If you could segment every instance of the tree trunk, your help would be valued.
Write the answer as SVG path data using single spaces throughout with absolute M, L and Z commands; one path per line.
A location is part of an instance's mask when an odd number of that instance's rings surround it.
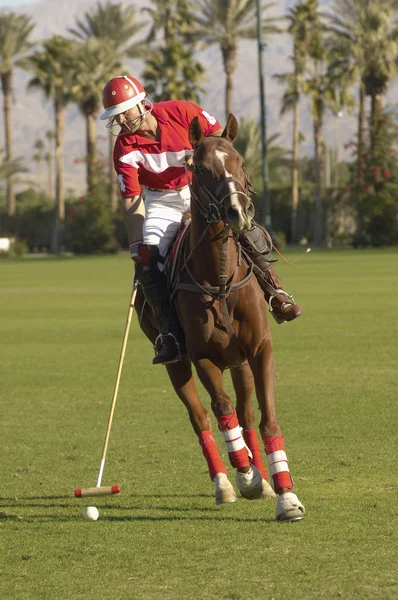
M 358 126 L 357 138 L 358 138 L 357 146 L 358 150 L 357 163 L 357 188 L 356 195 L 357 199 L 356 224 L 356 232 L 355 237 L 358 241 L 362 235 L 363 222 L 362 213 L 362 204 L 364 180 L 364 171 L 365 159 L 364 155 L 365 149 L 365 138 L 366 116 L 365 108 L 366 96 L 366 91 L 364 83 L 361 82 L 359 92 L 359 103 Z
M 62 241 L 62 234 L 64 226 L 65 213 L 64 192 L 64 170 L 63 157 L 64 135 L 65 107 L 62 98 L 57 98 L 54 103 L 55 113 L 55 217 L 52 241 L 52 252 L 59 253 Z
M 322 124 L 320 120 L 314 118 L 314 133 L 315 153 L 316 175 L 315 197 L 314 208 L 314 219 L 313 238 L 313 242 L 315 245 L 319 245 L 323 244 L 323 212 L 322 191 L 323 171 L 322 128 Z
M 225 105 L 225 119 L 227 120 L 230 113 L 232 113 L 232 102 L 233 80 L 233 74 L 236 68 L 237 46 L 235 45 L 229 45 L 221 48 L 222 52 L 224 68 L 226 75 Z
M 48 156 L 47 163 L 47 171 L 48 191 L 48 195 L 51 200 L 54 201 L 53 177 L 53 158 L 50 153 Z
M 116 137 L 109 132 L 109 171 L 109 184 L 110 204 L 110 208 L 112 213 L 116 213 L 118 209 L 119 203 L 119 199 L 118 188 L 116 184 L 117 180 L 116 174 L 114 168 L 113 157 L 113 153 Z
M 13 159 L 12 136 L 12 118 L 11 111 L 12 89 L 12 71 L 7 72 L 2 74 L 1 78 L 4 100 L 4 105 L 3 109 L 4 115 L 5 137 L 5 164 L 10 165 Z M 14 183 L 13 175 L 9 173 L 6 179 L 6 193 L 8 212 L 8 217 L 13 217 L 16 212 L 16 205 Z
M 291 242 L 298 242 L 297 214 L 299 199 L 299 107 L 299 94 L 294 109 L 293 138 L 293 156 L 292 179 L 292 202 L 291 225 Z
M 86 115 L 87 131 L 87 190 L 90 194 L 94 189 L 97 183 L 97 158 L 96 135 L 96 113 L 91 113 Z
M 232 91 L 233 89 L 232 76 L 229 72 L 226 75 L 226 82 L 225 103 L 225 120 L 227 121 L 229 114 L 232 113 Z
M 373 156 L 373 152 L 377 135 L 377 129 L 380 117 L 382 117 L 383 107 L 382 95 L 375 92 L 371 94 L 371 151 Z

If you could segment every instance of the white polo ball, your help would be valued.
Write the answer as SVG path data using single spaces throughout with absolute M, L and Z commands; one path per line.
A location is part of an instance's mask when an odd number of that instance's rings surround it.
M 99 517 L 99 512 L 97 508 L 93 506 L 89 506 L 84 509 L 84 518 L 89 521 L 96 521 Z

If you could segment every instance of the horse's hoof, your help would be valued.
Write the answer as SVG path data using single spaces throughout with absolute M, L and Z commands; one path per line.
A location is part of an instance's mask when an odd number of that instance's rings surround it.
M 227 477 L 224 473 L 219 473 L 214 477 L 213 481 L 215 485 L 215 497 L 217 505 L 224 504 L 233 503 L 237 501 L 238 499 L 234 489 L 232 485 L 229 481 Z
M 237 487 L 244 498 L 249 500 L 253 500 L 261 498 L 263 493 L 263 481 L 261 473 L 254 465 L 251 465 L 251 468 L 249 472 L 245 473 L 240 472 L 236 469 L 236 483 Z
M 305 509 L 295 494 L 291 492 L 286 492 L 288 493 L 281 494 L 278 499 L 276 511 L 276 520 L 278 521 L 291 522 L 298 521 L 303 519 L 305 515 Z
M 262 491 L 261 498 L 264 499 L 273 499 L 277 497 L 277 496 L 271 486 L 266 479 L 262 479 Z

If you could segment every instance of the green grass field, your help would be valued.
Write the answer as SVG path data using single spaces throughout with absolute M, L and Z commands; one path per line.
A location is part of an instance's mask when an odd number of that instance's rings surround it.
M 127 256 L 97 258 L 0 260 L 0 373 L 1 410 L 0 427 L 0 597 L 5 600 L 103 600 L 281 600 L 398 598 L 397 349 L 398 251 L 313 251 L 290 269 L 280 262 L 277 267 L 286 287 L 303 306 L 306 314 L 295 323 L 279 326 L 272 324 L 277 368 L 277 408 L 298 496 L 307 508 L 306 520 L 289 525 L 274 522 L 275 502 L 239 500 L 235 505 L 216 506 L 204 459 L 183 407 L 171 391 L 165 368 L 151 366 L 152 348 L 139 330 L 135 317 L 132 326 L 102 484 L 123 486 L 121 495 L 97 499 L 75 500 L 72 490 L 96 483 L 128 305 L 133 269 Z M 83 520 L 83 507 L 95 503 L 101 513 L 99 521 L 90 523 Z M 203 401 L 209 409 L 209 401 L 201 388 Z M 231 391 L 228 373 L 225 386 Z M 291 260 L 298 254 L 286 253 Z

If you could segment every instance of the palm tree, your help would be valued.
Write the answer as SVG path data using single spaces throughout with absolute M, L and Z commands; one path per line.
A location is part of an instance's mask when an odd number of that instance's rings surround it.
M 239 125 L 239 135 L 237 140 L 235 141 L 234 146 L 244 159 L 245 166 L 254 185 L 261 180 L 262 174 L 261 139 L 261 130 L 258 123 L 250 118 L 240 120 Z M 283 171 L 291 169 L 291 164 L 290 151 L 276 143 L 281 134 L 274 134 L 267 139 L 267 161 L 269 170 L 270 182 L 280 181 L 283 176 Z
M 13 159 L 12 138 L 12 106 L 13 74 L 14 68 L 19 66 L 21 58 L 32 46 L 29 39 L 34 26 L 29 17 L 22 15 L 18 15 L 11 13 L 5 12 L 0 15 L 0 73 L 4 102 L 5 149 L 6 151 L 5 162 L 12 164 Z M 16 211 L 15 194 L 12 169 L 9 169 L 7 178 L 6 191 L 9 216 L 14 216 Z
M 308 53 L 309 58 L 306 70 L 306 76 L 303 82 L 303 93 L 309 97 L 313 124 L 316 172 L 315 201 L 313 236 L 313 244 L 319 244 L 323 243 L 323 207 L 322 194 L 323 172 L 323 140 L 322 131 L 327 108 L 336 114 L 341 108 L 346 107 L 350 109 L 353 105 L 353 98 L 349 91 L 350 82 L 344 73 L 334 71 L 327 45 L 325 35 L 325 29 L 320 19 L 311 38 Z
M 300 0 L 295 6 L 289 9 L 286 16 L 288 23 L 287 31 L 291 36 L 293 44 L 293 55 L 291 59 L 293 63 L 293 73 L 274 76 L 276 79 L 287 86 L 282 101 L 281 115 L 293 110 L 293 139 L 292 188 L 291 237 L 292 241 L 297 242 L 297 214 L 299 199 L 299 144 L 300 128 L 299 119 L 300 101 L 302 94 L 302 83 L 311 35 L 318 18 L 317 12 L 318 4 L 317 0 Z
M 96 122 L 101 105 L 101 92 L 105 82 L 122 69 L 122 65 L 116 57 L 115 48 L 110 41 L 105 46 L 102 40 L 93 37 L 78 47 L 75 53 L 73 62 L 70 66 L 74 81 L 71 90 L 73 99 L 86 119 L 86 153 L 87 175 L 87 192 L 92 193 L 98 182 L 98 168 L 96 134 Z
M 7 160 L 3 161 L 2 158 L 3 150 L 0 150 L 0 181 L 7 180 L 10 175 L 14 175 L 22 173 L 26 173 L 28 170 L 23 163 L 25 158 L 21 157 L 14 158 L 11 162 Z
M 373 155 L 378 124 L 382 111 L 382 95 L 387 91 L 389 82 L 397 72 L 397 16 L 398 2 L 394 0 L 370 0 L 365 2 L 361 0 L 335 0 L 329 13 L 325 14 L 331 36 L 331 50 L 336 68 L 347 75 L 353 83 L 358 82 L 359 92 L 356 179 L 357 187 L 355 196 L 357 212 L 356 237 L 361 237 L 362 227 L 362 199 L 365 180 L 365 127 L 366 119 L 365 106 L 366 94 L 371 96 L 371 151 Z
M 257 39 L 257 33 L 256 0 L 198 0 L 195 5 L 195 18 L 198 30 L 196 35 L 206 47 L 216 44 L 220 46 L 226 78 L 225 101 L 225 116 L 232 112 L 233 75 L 237 66 L 237 57 L 239 41 L 243 39 Z M 277 18 L 265 18 L 265 12 L 275 4 L 271 3 L 261 7 L 262 18 L 261 25 L 264 40 L 272 34 L 280 31 L 276 24 Z
M 195 47 L 195 41 L 194 37 L 195 27 L 193 10 L 188 0 L 153 0 L 153 8 L 144 7 L 141 11 L 149 13 L 151 20 L 151 27 L 146 40 L 151 49 L 147 57 L 143 77 L 147 91 L 158 101 L 173 99 L 187 99 L 199 103 L 199 95 L 204 92 L 201 86 L 204 70 L 201 64 L 194 59 Z M 153 46 L 158 39 L 158 44 Z
M 330 13 L 326 14 L 329 29 L 333 35 L 332 44 L 332 51 L 335 56 L 336 65 L 340 64 L 340 69 L 360 84 L 360 102 L 358 136 L 358 155 L 362 156 L 365 132 L 365 95 L 369 95 L 371 99 L 371 122 L 374 129 L 383 109 L 382 96 L 387 92 L 390 82 L 398 72 L 398 0 L 335 0 Z M 359 161 L 358 170 L 358 184 L 362 184 L 362 165 Z
M 143 77 L 147 91 L 158 101 L 173 99 L 188 99 L 199 104 L 199 95 L 205 91 L 201 88 L 204 70 L 202 66 L 194 57 L 195 47 L 194 34 L 195 28 L 192 8 L 186 0 L 153 0 L 154 8 L 144 8 L 143 11 L 148 12 L 152 20 L 152 25 L 146 40 L 151 49 L 146 61 Z M 160 37 L 159 44 L 153 48 L 153 43 Z
M 108 0 L 104 5 L 98 2 L 95 9 L 85 13 L 83 20 L 76 19 L 76 28 L 68 28 L 71 33 L 82 41 L 86 41 L 93 37 L 103 41 L 105 43 L 109 41 L 113 42 L 112 48 L 120 55 L 124 55 L 130 58 L 137 58 L 144 55 L 144 50 L 142 42 L 133 42 L 133 40 L 147 23 L 137 21 L 137 12 L 134 6 L 125 7 L 120 3 L 115 4 Z
M 134 42 L 133 40 L 146 24 L 137 20 L 137 11 L 133 6 L 123 7 L 121 3 L 116 4 L 109 1 L 103 5 L 98 1 L 95 9 L 85 13 L 83 20 L 76 19 L 76 27 L 68 30 L 83 43 L 91 38 L 99 39 L 105 46 L 111 42 L 109 51 L 120 57 L 138 58 L 144 56 L 144 47 L 142 42 Z M 116 177 L 113 164 L 113 152 L 115 137 L 108 133 L 108 166 L 110 205 L 112 212 L 116 212 L 118 205 L 118 197 L 116 185 Z
M 56 211 L 52 242 L 52 252 L 59 252 L 60 244 L 60 237 L 64 222 L 65 216 L 64 183 L 64 142 L 65 108 L 71 97 L 72 76 L 70 70 L 70 64 L 73 56 L 74 48 L 73 42 L 61 36 L 55 35 L 43 43 L 43 49 L 36 51 L 24 61 L 23 66 L 34 75 L 28 83 L 28 88 L 37 88 L 43 91 L 46 98 L 51 99 L 54 108 L 55 128 L 55 201 Z M 51 188 L 47 193 L 52 194 Z

